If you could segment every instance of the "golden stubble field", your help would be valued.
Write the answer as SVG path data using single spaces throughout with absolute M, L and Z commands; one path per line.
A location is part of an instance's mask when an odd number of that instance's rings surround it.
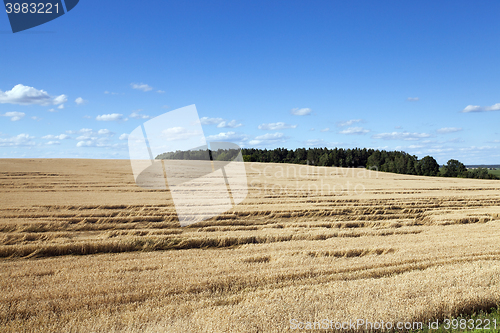
M 327 319 L 338 322 L 360 319 L 371 321 L 427 321 L 500 305 L 500 181 L 409 176 L 356 169 L 330 168 L 280 164 L 247 163 L 249 194 L 242 204 L 216 218 L 180 228 L 168 190 L 143 190 L 136 186 L 127 160 L 2 159 L 0 165 L 0 332 L 280 332 L 290 330 L 293 320 L 305 322 Z

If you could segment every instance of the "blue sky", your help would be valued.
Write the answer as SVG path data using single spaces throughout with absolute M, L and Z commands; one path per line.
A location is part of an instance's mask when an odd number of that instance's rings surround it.
M 500 1 L 438 1 L 216 1 L 104 1 L 82 0 L 72 11 L 53 21 L 26 31 L 12 34 L 6 13 L 0 16 L 0 157 L 60 158 L 128 158 L 127 134 L 149 119 L 184 106 L 195 104 L 208 140 L 227 140 L 245 147 L 267 148 L 328 147 L 362 147 L 406 151 L 419 157 L 432 155 L 442 164 L 452 157 L 467 164 L 500 163 L 500 19 Z

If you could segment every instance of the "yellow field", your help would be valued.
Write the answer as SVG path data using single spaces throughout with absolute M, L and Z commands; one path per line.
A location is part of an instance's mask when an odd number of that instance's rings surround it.
M 216 218 L 180 228 L 169 191 L 140 189 L 136 186 L 127 160 L 2 159 L 0 163 L 0 332 L 280 332 L 290 330 L 292 321 L 311 322 L 326 319 L 338 322 L 360 319 L 371 321 L 427 321 L 500 305 L 500 181 L 409 176 L 356 169 L 329 168 L 279 164 L 247 163 L 249 195 L 242 204 Z

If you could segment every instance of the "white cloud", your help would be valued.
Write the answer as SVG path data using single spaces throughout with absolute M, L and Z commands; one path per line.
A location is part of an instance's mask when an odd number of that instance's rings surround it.
M 344 122 L 339 122 L 338 125 L 340 127 L 350 126 L 355 123 L 358 123 L 364 121 L 361 119 L 351 119 L 353 120 L 349 120 Z
M 151 91 L 153 88 L 150 86 L 146 84 L 142 83 L 138 84 L 134 83 L 131 83 L 131 87 L 134 89 L 143 91 L 144 92 Z
M 141 109 L 140 109 L 133 111 L 129 116 L 130 118 L 141 119 L 150 119 L 151 117 L 147 115 L 142 114 L 139 112 L 144 111 Z
M 259 136 L 258 136 L 254 139 L 261 140 L 269 140 L 280 139 L 284 137 L 284 134 L 279 132 L 275 132 L 277 133 L 269 133 Z
M 102 121 L 119 121 L 123 120 L 123 115 L 115 113 L 111 114 L 98 115 L 95 120 Z
M 75 145 L 78 147 L 94 147 L 96 145 L 95 141 L 91 140 L 86 140 L 88 141 L 80 141 Z
M 265 123 L 258 126 L 259 129 L 264 130 L 273 130 L 288 129 L 292 129 L 297 127 L 297 125 L 285 124 L 287 123 L 281 122 L 277 122 L 275 123 Z
M 203 125 L 212 125 L 217 124 L 218 129 L 219 128 L 235 128 L 240 127 L 243 125 L 235 120 L 227 121 L 222 118 L 217 118 L 203 117 L 201 118 L 200 119 L 200 123 Z
M 60 109 L 64 109 L 64 104 L 60 104 L 57 108 Z
M 463 113 L 476 112 L 498 111 L 500 111 L 500 103 L 497 103 L 491 106 L 484 106 L 484 107 L 473 105 L 469 105 L 462 110 Z
M 414 141 L 419 140 L 423 138 L 427 138 L 431 136 L 430 134 L 424 133 L 420 133 L 400 132 L 394 132 L 390 133 L 384 133 L 373 135 L 372 138 L 378 139 L 393 140 L 397 140 Z
M 486 150 L 497 149 L 497 146 L 482 146 L 478 147 L 476 146 L 473 146 L 469 147 L 462 148 L 458 149 L 461 151 L 465 151 L 482 150 Z
M 74 131 L 66 131 L 73 133 L 78 133 L 82 134 L 75 139 L 78 140 L 76 147 L 109 147 L 114 146 L 109 143 L 109 138 L 115 134 L 107 129 L 101 129 L 96 132 L 91 129 L 83 128 L 76 132 Z
M 32 116 L 31 119 L 34 120 L 39 121 L 42 119 L 36 116 Z
M 290 111 L 292 115 L 302 116 L 311 114 L 312 110 L 309 108 L 295 108 Z
M 9 138 L 1 138 L 0 136 L 0 147 L 25 146 L 32 146 L 36 144 L 31 140 L 35 137 L 23 133 Z
M 76 97 L 75 103 L 79 105 L 83 105 L 87 103 L 88 103 L 88 101 L 83 99 L 82 97 L 78 97 L 77 99 Z
M 114 132 L 111 131 L 107 129 L 101 129 L 96 132 L 100 135 L 105 135 L 110 136 L 114 135 Z
M 6 112 L 5 114 L 1 114 L 1 116 L 12 118 L 9 120 L 13 121 L 17 121 L 21 119 L 25 116 L 25 113 L 21 112 Z
M 456 149 L 452 148 L 430 148 L 425 150 L 427 151 L 425 152 L 430 153 L 440 153 L 453 151 Z
M 82 141 L 89 140 L 99 140 L 103 141 L 114 135 L 115 133 L 107 129 L 101 129 L 97 131 L 87 128 L 83 128 L 77 131 L 66 131 L 66 133 L 71 134 L 75 134 L 79 133 L 81 135 L 76 138 L 76 140 Z M 50 136 L 44 137 L 42 138 L 53 139 L 51 138 L 61 139 L 72 138 L 70 137 L 61 137 L 65 134 L 63 134 L 59 136 Z
M 119 95 L 120 93 L 106 91 L 103 93 L 108 94 L 115 95 Z
M 67 97 L 65 95 L 61 95 L 59 96 L 55 98 L 54 97 L 53 104 L 55 105 L 62 104 L 66 102 L 67 102 Z
M 452 133 L 462 131 L 462 128 L 450 127 L 444 127 L 446 128 L 441 128 L 436 131 L 438 133 L 444 134 L 448 133 Z
M 60 142 L 58 141 L 51 141 L 47 142 L 47 145 L 60 145 Z
M 242 125 L 241 123 L 237 123 L 237 121 L 235 120 L 228 121 L 230 122 L 224 121 L 220 122 L 217 126 L 219 128 L 234 128 L 241 127 Z
M 71 139 L 71 137 L 65 134 L 61 134 L 59 135 L 47 135 L 42 137 L 42 139 L 47 139 L 51 140 L 56 139 L 58 140 Z
M 124 133 L 119 136 L 119 140 L 127 140 L 129 136 L 129 134 L 125 133 Z
M 224 119 L 222 118 L 214 118 L 204 117 L 200 118 L 201 125 L 209 125 L 218 124 L 224 121 Z
M 88 140 L 86 139 L 95 140 L 99 139 L 95 136 L 91 137 L 93 136 L 82 135 L 80 136 L 79 136 L 75 139 L 80 141 L 83 140 Z
M 166 92 L 162 90 L 157 90 L 156 92 L 160 94 L 164 94 Z
M 323 128 L 325 129 L 321 129 L 320 132 L 329 132 L 330 130 L 330 128 Z
M 52 108 L 47 111 L 52 112 L 56 112 L 58 111 Z
M 0 103 L 6 103 L 24 105 L 55 105 L 64 103 L 68 100 L 65 94 L 61 95 L 54 98 L 49 95 L 46 91 L 42 90 L 35 89 L 34 87 L 25 86 L 21 84 L 18 84 L 9 91 L 2 92 L 0 89 Z
M 93 130 L 88 128 L 83 128 L 78 131 L 76 132 L 79 133 L 83 133 L 85 135 L 91 135 L 92 132 L 93 134 Z M 68 133 L 71 134 L 73 133 Z
M 196 131 L 190 131 L 183 127 L 172 127 L 174 128 L 169 128 L 162 131 L 161 137 L 165 138 L 167 141 L 171 141 L 186 140 L 193 137 L 202 135 L 202 132 Z
M 247 140 L 247 136 L 243 134 L 236 133 L 234 132 L 231 131 L 227 132 L 222 132 L 216 135 L 211 135 L 206 137 L 207 141 L 243 141 Z
M 267 145 L 271 144 L 282 143 L 286 141 L 287 137 L 285 137 L 283 133 L 277 132 L 275 133 L 269 133 L 259 136 L 258 136 L 254 139 L 249 141 L 250 146 L 251 145 Z
M 409 97 L 408 96 L 407 101 L 419 101 L 419 97 Z
M 357 135 L 364 134 L 369 132 L 369 130 L 365 129 L 362 127 L 350 127 L 344 130 L 339 132 L 339 133 L 344 134 L 348 134 Z

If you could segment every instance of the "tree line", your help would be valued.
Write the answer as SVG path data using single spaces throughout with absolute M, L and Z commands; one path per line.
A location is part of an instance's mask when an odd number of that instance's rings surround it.
M 469 170 L 458 160 L 450 159 L 446 165 L 440 166 L 432 156 L 426 156 L 419 160 L 417 156 L 401 151 L 391 151 L 361 148 L 348 149 L 338 148 L 329 149 L 325 148 L 298 148 L 294 150 L 283 148 L 270 149 L 242 148 L 241 153 L 245 162 L 279 163 L 306 164 L 319 166 L 342 167 L 364 167 L 380 171 L 402 174 L 429 176 L 454 177 L 484 179 L 500 179 L 483 168 Z M 156 159 L 171 159 L 212 160 L 229 161 L 234 159 L 240 151 L 236 149 L 220 149 L 216 151 L 208 150 L 179 151 L 160 154 Z

